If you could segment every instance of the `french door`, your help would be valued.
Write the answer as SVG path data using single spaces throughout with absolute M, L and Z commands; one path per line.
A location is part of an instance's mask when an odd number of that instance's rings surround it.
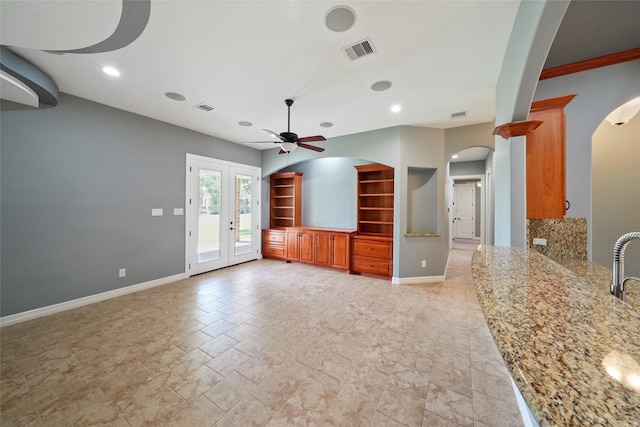
M 259 255 L 260 233 L 260 197 L 259 168 L 193 155 L 187 153 L 187 179 L 186 204 L 187 208 L 186 229 L 186 271 L 189 276 L 256 259 Z

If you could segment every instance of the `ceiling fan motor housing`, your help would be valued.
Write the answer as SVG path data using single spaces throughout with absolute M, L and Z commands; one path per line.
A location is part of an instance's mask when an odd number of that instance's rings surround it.
M 285 142 L 296 142 L 298 141 L 298 137 L 296 133 L 290 132 L 284 132 L 280 133 L 280 135 L 281 139 Z

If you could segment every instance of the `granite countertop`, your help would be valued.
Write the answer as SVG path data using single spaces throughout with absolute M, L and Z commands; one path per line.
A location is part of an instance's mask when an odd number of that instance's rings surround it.
M 472 265 L 473 276 L 480 303 L 492 334 L 512 377 L 539 425 L 568 426 L 599 425 L 624 426 L 640 426 L 640 282 L 629 282 L 630 292 L 625 303 L 609 294 L 611 270 L 591 262 L 579 260 L 552 260 L 537 252 L 525 249 L 487 246 L 481 246 L 474 254 Z

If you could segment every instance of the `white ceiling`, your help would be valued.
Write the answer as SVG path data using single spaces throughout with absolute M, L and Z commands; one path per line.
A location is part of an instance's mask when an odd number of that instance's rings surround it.
M 101 42 L 115 30 L 123 8 L 122 1 L 26 1 L 2 0 L 0 42 L 53 78 L 61 91 L 238 143 L 271 140 L 262 128 L 281 132 L 287 129 L 285 98 L 296 99 L 291 111 L 291 130 L 301 136 L 322 134 L 328 138 L 398 125 L 408 125 L 449 128 L 494 120 L 495 86 L 520 1 L 252 1 L 152 1 L 149 22 L 139 38 L 123 48 L 109 52 L 89 54 L 53 54 L 42 50 L 74 50 Z M 324 25 L 325 14 L 336 5 L 348 5 L 358 15 L 352 29 L 334 33 Z M 377 53 L 351 62 L 340 48 L 370 37 Z M 394 85 L 385 92 L 373 92 L 370 85 L 379 80 L 390 80 Z M 117 78 L 109 77 L 100 70 L 107 65 L 116 67 L 123 73 Z M 219 109 L 208 114 L 193 107 L 203 101 Z M 165 92 L 177 92 L 188 98 L 184 103 L 167 99 Z M 468 111 L 467 117 L 450 119 L 450 113 Z M 401 113 L 390 113 L 393 103 L 402 105 Z M 333 122 L 332 128 L 319 127 L 320 122 Z M 253 123 L 249 128 L 238 125 L 241 120 Z M 256 148 L 273 148 L 270 144 L 255 144 Z

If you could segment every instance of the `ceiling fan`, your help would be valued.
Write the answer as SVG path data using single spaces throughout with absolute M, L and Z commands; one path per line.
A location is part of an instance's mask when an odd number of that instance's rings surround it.
M 281 149 L 278 154 L 288 153 L 300 147 L 319 152 L 323 152 L 325 149 L 323 148 L 307 144 L 307 142 L 320 141 L 325 141 L 326 137 L 319 135 L 299 138 L 297 134 L 290 131 L 290 108 L 294 101 L 291 99 L 286 99 L 285 103 L 288 109 L 287 113 L 288 117 L 287 131 L 279 134 L 267 129 L 262 129 L 275 138 L 277 138 L 281 141 L 269 141 L 264 143 L 274 143 L 280 145 Z

